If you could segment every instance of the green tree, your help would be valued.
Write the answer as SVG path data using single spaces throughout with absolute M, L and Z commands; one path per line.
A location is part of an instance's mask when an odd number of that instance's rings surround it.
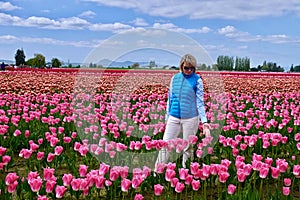
M 263 64 L 262 69 L 261 67 L 262 70 L 267 71 L 268 69 L 266 61 L 264 61 Z
M 236 57 L 235 64 L 235 71 L 250 71 L 250 59 L 248 57 L 242 58 Z
M 51 63 L 52 67 L 59 68 L 62 64 L 62 62 L 57 58 L 53 58 L 51 61 Z
M 218 56 L 217 60 L 217 64 L 218 70 L 222 71 L 223 70 L 231 71 L 233 70 L 234 62 L 234 58 L 229 56 Z
M 31 66 L 31 67 L 35 65 L 35 58 L 31 58 L 26 61 L 26 65 Z
M 133 69 L 139 68 L 139 63 L 134 63 L 132 66 Z
M 298 65 L 294 67 L 294 72 L 300 72 L 300 65 Z
M 35 57 L 35 67 L 36 65 L 39 69 L 40 68 L 44 67 L 46 62 L 45 61 L 45 57 L 41 54 L 36 54 L 34 55 Z
M 290 72 L 294 72 L 294 70 L 293 63 L 290 68 Z
M 205 63 L 204 63 L 199 66 L 197 66 L 197 70 L 203 70 L 203 71 L 207 70 L 207 67 Z
M 21 66 L 19 65 L 25 64 L 25 57 L 26 57 L 24 52 L 23 49 L 17 49 L 17 51 L 15 55 L 15 60 L 16 66 Z

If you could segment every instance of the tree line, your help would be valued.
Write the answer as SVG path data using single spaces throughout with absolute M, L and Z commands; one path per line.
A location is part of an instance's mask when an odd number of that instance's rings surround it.
M 15 56 L 15 65 L 18 66 L 22 67 L 23 66 L 30 66 L 36 68 L 40 68 L 53 67 L 57 68 L 62 66 L 63 62 L 61 61 L 57 58 L 52 58 L 50 65 L 51 66 L 47 66 L 46 63 L 46 57 L 41 54 L 34 54 L 34 58 L 31 58 L 26 61 L 25 59 L 26 57 L 23 49 L 17 49 Z M 73 66 L 69 66 L 67 67 L 71 67 Z
M 217 57 L 217 63 L 212 66 L 206 66 L 204 63 L 197 67 L 198 70 L 229 71 L 256 71 L 279 72 L 284 72 L 284 69 L 275 62 L 270 62 L 264 61 L 262 65 L 258 65 L 257 67 L 251 67 L 250 62 L 250 58 L 246 57 L 237 57 L 221 55 Z M 26 57 L 23 49 L 18 49 L 15 55 L 15 62 L 18 67 L 24 65 L 31 66 L 37 68 L 42 68 L 46 67 L 46 63 L 45 58 L 42 54 L 35 54 L 33 59 L 32 57 L 26 61 L 25 60 Z M 51 63 L 51 67 L 62 67 L 63 62 L 56 58 L 52 58 Z M 300 65 L 294 66 L 292 65 L 289 71 L 292 72 L 300 72 Z M 68 67 L 73 67 L 70 63 Z M 90 67 L 94 67 L 94 65 L 90 64 Z M 137 65 L 133 67 L 138 67 Z M 76 66 L 79 67 L 81 66 Z
M 275 62 L 270 62 L 264 61 L 262 65 L 258 65 L 257 67 L 251 67 L 250 64 L 250 59 L 247 57 L 240 58 L 238 57 L 235 58 L 231 56 L 218 56 L 217 61 L 216 67 L 221 71 L 225 70 L 226 71 L 257 71 L 276 72 L 284 72 L 284 69 Z

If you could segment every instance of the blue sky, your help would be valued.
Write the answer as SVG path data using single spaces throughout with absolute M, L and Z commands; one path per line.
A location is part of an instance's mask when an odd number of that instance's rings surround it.
M 177 42 L 176 33 L 171 40 L 175 42 L 172 48 L 183 48 L 187 54 L 190 48 L 184 44 L 193 41 L 200 45 L 215 63 L 219 55 L 246 57 L 250 58 L 251 65 L 255 67 L 265 61 L 274 62 L 288 70 L 291 64 L 300 65 L 300 0 L 267 0 L 263 1 L 259 0 L 246 1 L 242 0 L 163 0 L 72 0 L 11 0 L 9 1 L 0 1 L 0 59 L 6 59 L 13 60 L 17 49 L 24 48 L 26 59 L 33 58 L 35 53 L 39 53 L 45 56 L 48 62 L 53 58 L 57 58 L 65 62 L 84 62 L 89 54 L 107 41 L 110 45 L 101 51 L 118 52 L 114 50 L 120 46 L 116 36 L 129 31 L 156 30 L 166 30 L 183 35 L 188 39 Z M 171 54 L 165 54 L 155 50 L 165 46 L 164 52 L 169 49 L 170 41 L 167 45 L 164 38 L 159 39 L 152 37 L 153 33 L 149 33 L 149 35 L 127 44 L 135 47 L 134 42 L 144 42 L 144 47 L 147 51 L 137 50 L 129 48 L 131 52 L 119 51 L 119 60 L 146 61 L 154 60 L 158 63 L 176 65 L 179 61 Z M 125 34 L 122 38 L 124 46 L 128 36 Z M 202 56 L 197 55 L 199 63 Z M 150 41 L 145 38 L 150 38 L 157 42 Z M 153 48 L 152 53 L 148 48 Z M 160 47 L 154 46 L 159 43 Z

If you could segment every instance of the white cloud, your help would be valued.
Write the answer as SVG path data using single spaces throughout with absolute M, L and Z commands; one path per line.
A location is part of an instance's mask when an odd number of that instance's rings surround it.
M 218 33 L 222 35 L 224 35 L 228 37 L 235 38 L 240 37 L 244 37 L 249 35 L 249 33 L 240 31 L 239 30 L 232 26 L 228 25 L 228 26 L 218 29 Z
M 140 18 L 137 18 L 134 20 L 130 22 L 132 23 L 136 26 L 148 26 L 149 25 L 144 19 Z
M 193 19 L 230 19 L 245 20 L 269 16 L 281 16 L 285 14 L 299 14 L 300 8 L 300 1 L 296 0 L 283 1 L 279 0 L 267 0 L 263 1 L 259 0 L 246 1 L 228 0 L 217 0 L 213 1 L 209 0 L 189 0 L 191 1 L 179 0 L 175 1 L 171 0 L 166 0 L 162 1 L 158 0 L 129 0 L 125 1 L 119 0 L 82 0 L 96 3 L 107 6 L 129 9 L 133 9 L 153 16 L 172 17 L 188 16 Z
M 12 5 L 10 2 L 0 2 L 0 10 L 9 11 L 15 10 L 18 9 L 22 9 L 20 7 Z
M 140 1 L 134 0 L 125 1 L 121 0 L 112 0 L 108 1 L 102 0 L 80 0 L 83 1 L 88 2 L 92 2 L 105 5 L 108 6 L 115 7 L 119 7 L 128 9 L 129 8 L 136 8 L 136 4 Z
M 88 28 L 93 31 L 110 31 L 115 32 L 125 30 L 131 29 L 134 28 L 129 25 L 124 24 L 117 22 L 116 23 L 100 24 L 90 24 Z
M 105 31 L 116 32 L 121 30 L 132 29 L 133 27 L 129 25 L 124 24 L 117 22 L 113 23 L 101 24 L 92 24 L 86 20 L 78 17 L 62 18 L 55 20 L 43 17 L 40 17 L 32 16 L 26 19 L 25 19 L 15 16 L 7 15 L 9 14 L 0 13 L 0 25 L 8 25 L 28 27 L 35 27 L 47 29 L 70 29 L 68 30 L 88 29 L 94 31 Z
M 79 13 L 79 17 L 85 17 L 92 18 L 97 15 L 96 14 L 96 13 L 92 11 L 89 10 L 84 12 L 80 14 Z
M 300 44 L 300 38 L 298 37 L 294 37 L 288 36 L 284 34 L 274 35 L 251 35 L 250 33 L 241 31 L 232 26 L 228 26 L 218 29 L 217 33 L 225 36 L 229 38 L 235 39 L 236 41 L 243 42 L 256 42 L 254 41 L 262 42 L 266 42 L 276 44 L 292 43 L 296 44 Z
M 153 28 L 160 29 L 166 29 L 172 31 L 174 31 L 184 33 L 207 33 L 211 31 L 211 29 L 207 27 L 203 27 L 199 29 L 189 29 L 177 27 L 177 26 L 171 23 L 163 23 L 165 24 L 158 23 L 154 23 L 153 26 Z
M 1 44 L 20 43 L 32 43 L 43 44 L 52 45 L 67 46 L 82 47 L 86 47 L 91 48 L 95 47 L 102 42 L 101 40 L 83 41 L 71 41 L 59 40 L 51 38 L 43 37 L 19 37 L 12 35 L 0 35 L 0 42 Z
M 87 21 L 83 19 L 76 17 L 71 17 L 69 18 L 63 18 L 59 19 L 59 20 L 61 27 L 68 29 L 83 29 L 91 24 Z

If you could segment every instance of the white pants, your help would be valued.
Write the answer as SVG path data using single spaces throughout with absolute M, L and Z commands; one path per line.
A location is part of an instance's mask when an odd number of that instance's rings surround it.
M 177 138 L 182 128 L 183 134 L 183 140 L 189 140 L 189 136 L 194 135 L 196 134 L 199 126 L 199 117 L 197 116 L 193 118 L 185 119 L 181 119 L 170 116 L 169 117 L 167 123 L 165 132 L 163 138 L 163 140 L 168 141 Z M 189 144 L 183 151 L 183 157 L 182 164 L 185 169 L 186 167 L 186 162 L 189 157 L 193 157 L 194 150 L 192 144 Z M 155 167 L 157 163 L 165 163 L 169 162 L 169 157 L 170 152 L 164 148 L 159 151 L 158 157 L 155 165 Z

